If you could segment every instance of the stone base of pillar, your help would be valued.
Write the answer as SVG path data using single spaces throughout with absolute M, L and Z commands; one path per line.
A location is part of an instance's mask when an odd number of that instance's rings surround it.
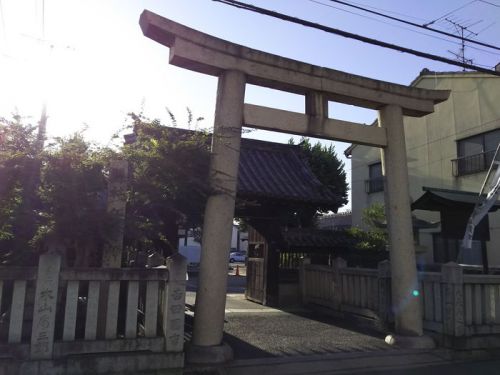
M 188 364 L 201 365 L 208 365 L 206 366 L 221 364 L 229 362 L 233 359 L 233 351 L 231 347 L 225 343 L 220 344 L 222 345 L 212 346 L 201 346 L 190 344 L 187 345 L 186 350 L 186 361 Z
M 385 342 L 391 346 L 395 346 L 406 349 L 432 349 L 436 347 L 434 340 L 429 336 L 424 335 L 420 336 L 405 336 L 392 334 L 386 335 Z

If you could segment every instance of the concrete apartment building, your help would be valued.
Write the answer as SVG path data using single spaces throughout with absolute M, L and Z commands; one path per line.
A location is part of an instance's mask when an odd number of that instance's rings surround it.
M 479 192 L 495 150 L 500 140 L 500 77 L 476 72 L 434 72 L 424 69 L 412 83 L 413 87 L 432 89 L 449 89 L 451 93 L 449 100 L 435 106 L 435 112 L 425 117 L 405 117 L 404 119 L 411 201 L 415 202 L 425 193 L 423 187 L 460 191 Z M 362 213 L 365 208 L 376 202 L 384 203 L 384 182 L 379 148 L 354 145 L 346 150 L 346 155 L 352 159 L 352 225 L 363 227 Z M 419 229 L 414 232 L 418 264 L 444 263 L 455 259 L 460 240 L 444 238 L 442 229 L 445 213 L 423 210 L 413 210 L 416 217 L 436 224 L 434 228 Z M 481 251 L 487 252 L 488 259 L 490 266 L 500 266 L 500 212 L 490 212 L 489 217 L 489 241 L 474 240 L 472 252 L 464 254 L 463 263 L 481 264 Z M 468 200 L 467 195 L 461 196 L 444 191 L 435 190 L 435 193 L 442 196 Z M 500 63 L 495 70 L 500 71 Z

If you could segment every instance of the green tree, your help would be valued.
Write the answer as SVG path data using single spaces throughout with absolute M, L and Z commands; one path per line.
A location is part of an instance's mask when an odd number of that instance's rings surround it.
M 373 204 L 364 209 L 362 215 L 362 220 L 364 224 L 368 227 L 370 231 L 382 234 L 386 234 L 387 232 L 385 225 L 386 223 L 385 206 L 380 203 L 373 203 Z
M 341 198 L 341 203 L 345 205 L 348 201 L 348 186 L 346 173 L 344 169 L 345 165 L 338 157 L 333 144 L 328 145 L 330 146 L 323 145 L 319 142 L 313 145 L 308 138 L 302 136 L 299 146 L 304 153 L 310 166 L 312 171 L 321 183 L 327 186 Z M 294 144 L 293 139 L 290 139 L 289 144 Z M 319 210 L 323 211 L 320 206 Z
M 129 161 L 131 170 L 129 203 L 127 209 L 125 242 L 129 249 L 144 251 L 155 250 L 169 256 L 177 247 L 177 229 L 180 224 L 186 228 L 193 228 L 201 225 L 204 208 L 209 193 L 208 180 L 210 135 L 204 132 L 179 129 L 164 126 L 157 120 L 149 120 L 139 115 L 131 114 L 135 140 L 123 146 L 123 155 Z M 192 124 L 192 115 L 189 111 L 188 125 Z M 177 124 L 175 117 L 171 114 L 173 125 Z
M 23 124 L 20 116 L 16 116 L 11 120 L 0 118 L 0 264 L 6 265 L 11 264 L 29 264 L 32 257 L 32 250 L 30 243 L 36 230 L 36 218 L 33 213 L 39 203 L 36 192 L 36 183 L 38 178 L 40 158 L 35 126 Z
M 110 150 L 95 147 L 85 141 L 82 134 L 78 133 L 66 138 L 58 138 L 50 145 L 44 149 L 44 143 L 36 126 L 23 124 L 20 117 L 16 116 L 13 120 L 0 119 L 0 263 L 4 265 L 34 265 L 37 261 L 37 253 L 46 249 L 48 241 L 57 241 L 66 248 L 69 264 L 84 265 L 97 265 L 100 259 L 99 252 L 113 224 L 113 220 L 106 212 L 106 192 L 107 188 L 106 173 L 108 161 L 113 154 Z
M 375 203 L 364 209 L 362 215 L 362 221 L 367 227 L 367 231 L 354 227 L 349 229 L 349 233 L 355 238 L 355 247 L 359 249 L 374 250 L 381 251 L 385 250 L 388 242 L 388 236 L 386 226 L 385 206 L 380 203 Z
M 102 249 L 117 220 L 106 211 L 108 166 L 110 160 L 123 157 L 128 159 L 131 169 L 126 222 L 126 244 L 136 250 L 159 250 L 168 256 L 177 245 L 177 225 L 182 223 L 186 228 L 201 226 L 203 209 L 208 195 L 209 136 L 202 132 L 193 132 L 164 127 L 157 121 L 150 121 L 138 116 L 132 115 L 136 141 L 125 146 L 119 153 L 86 142 L 81 132 L 65 138 L 57 138 L 41 152 L 40 141 L 37 136 L 36 127 L 22 124 L 19 117 L 9 121 L 1 119 L 0 124 L 0 248 L 0 263 L 5 264 L 36 264 L 36 252 L 45 250 L 48 243 L 54 241 L 62 244 L 66 250 L 66 265 L 95 266 L 100 264 Z M 188 110 L 188 124 L 194 123 L 192 113 Z M 175 117 L 171 115 L 175 126 Z
M 79 132 L 65 138 L 58 138 L 45 150 L 41 176 L 41 185 L 39 191 L 41 208 L 38 214 L 39 219 L 38 228 L 32 242 L 38 249 L 43 249 L 49 241 L 55 241 L 62 244 L 66 248 L 67 264 L 77 266 L 99 266 L 102 256 L 102 249 L 116 222 L 116 218 L 107 213 L 106 207 L 107 183 L 107 175 L 110 159 L 119 157 L 114 152 L 107 148 L 100 148 L 84 140 L 83 133 Z

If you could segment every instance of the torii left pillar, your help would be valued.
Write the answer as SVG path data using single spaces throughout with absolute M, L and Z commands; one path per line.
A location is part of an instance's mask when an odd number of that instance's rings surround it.
M 222 342 L 227 285 L 228 256 L 231 244 L 232 226 L 234 214 L 243 117 L 244 99 L 246 79 L 243 73 L 233 70 L 229 70 L 222 73 L 219 77 L 216 104 L 214 130 L 212 141 L 210 168 L 210 179 L 211 195 L 207 201 L 204 218 L 200 266 L 199 283 L 196 299 L 193 339 L 187 353 L 187 360 L 192 363 L 207 364 L 224 363 L 231 359 L 233 350 Z

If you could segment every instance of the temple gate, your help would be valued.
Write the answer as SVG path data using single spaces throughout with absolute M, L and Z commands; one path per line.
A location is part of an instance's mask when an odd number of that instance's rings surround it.
M 140 23 L 144 35 L 170 48 L 170 64 L 218 77 L 218 85 L 210 170 L 212 193 L 207 202 L 203 230 L 203 243 L 193 338 L 187 359 L 199 363 L 214 363 L 227 361 L 230 351 L 222 343 L 227 276 L 227 265 L 234 211 L 242 126 L 380 147 L 385 178 L 386 205 L 390 245 L 393 308 L 395 313 L 395 342 L 412 347 L 424 347 L 432 345 L 432 340 L 423 336 L 421 305 L 416 289 L 418 284 L 412 230 L 403 116 L 421 117 L 433 112 L 435 104 L 447 100 L 450 91 L 428 90 L 385 82 L 292 60 L 235 44 L 197 31 L 145 10 L 141 16 Z M 303 95 L 305 99 L 306 109 L 304 114 L 253 105 L 243 103 L 246 83 Z M 328 118 L 328 100 L 377 110 L 379 114 L 378 127 Z

